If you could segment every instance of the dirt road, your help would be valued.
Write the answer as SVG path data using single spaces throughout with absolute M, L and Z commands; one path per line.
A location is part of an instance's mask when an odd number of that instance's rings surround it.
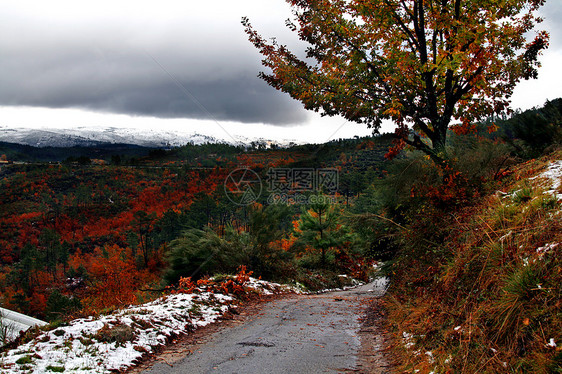
M 274 373 L 386 373 L 386 361 L 381 352 L 382 339 L 377 336 L 372 324 L 366 328 L 362 319 L 367 311 L 367 306 L 384 293 L 384 282 L 379 280 L 351 290 L 313 295 L 295 295 L 265 303 L 258 312 L 247 316 L 237 323 L 204 336 L 193 345 L 183 349 L 184 354 L 172 356 L 161 360 L 143 373 L 165 374 L 204 373 Z

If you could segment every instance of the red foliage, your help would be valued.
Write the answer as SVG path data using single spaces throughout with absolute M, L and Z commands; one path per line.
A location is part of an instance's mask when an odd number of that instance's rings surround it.
M 130 235 L 139 231 L 135 224 L 135 213 L 142 211 L 157 218 L 146 227 L 148 231 L 154 230 L 154 224 L 168 211 L 179 213 L 188 208 L 196 195 L 202 193 L 211 195 L 223 183 L 230 170 L 219 168 L 208 170 L 185 170 L 179 175 L 170 170 L 133 168 L 105 167 L 98 169 L 48 166 L 32 168 L 27 172 L 16 172 L 4 180 L 0 194 L 0 259 L 5 266 L 0 270 L 0 290 L 7 301 L 16 298 L 21 306 L 20 310 L 40 316 L 44 311 L 46 298 L 55 289 L 68 294 L 67 285 L 62 282 L 66 271 L 84 266 L 87 274 L 87 282 L 78 288 L 70 290 L 87 306 L 88 312 L 135 302 L 137 290 L 158 277 L 162 268 L 162 249 L 150 248 L 150 257 L 141 270 L 137 265 L 136 258 L 126 246 Z M 8 275 L 16 261 L 20 261 L 21 250 L 28 244 L 38 248 L 42 246 L 40 235 L 46 228 L 54 231 L 70 255 L 68 261 L 47 269 L 47 264 L 40 263 L 32 270 L 31 289 L 24 289 L 24 285 L 10 283 Z M 266 155 L 244 156 L 239 160 L 264 168 L 269 162 L 283 164 L 287 158 L 281 153 L 275 160 L 268 161 Z M 224 287 L 233 292 L 239 292 L 240 279 Z M 191 286 L 185 280 L 182 288 L 189 290 Z
M 145 270 L 138 270 L 133 257 L 129 248 L 122 248 L 116 245 L 111 245 L 103 248 L 96 248 L 94 252 L 86 255 L 81 258 L 74 258 L 71 263 L 75 266 L 79 264 L 84 266 L 88 274 L 89 279 L 87 293 L 84 300 L 84 304 L 88 312 L 94 313 L 107 308 L 118 306 L 125 306 L 136 302 L 136 293 L 140 286 L 154 280 L 154 276 Z
M 240 266 L 238 269 L 238 273 L 233 277 L 228 277 L 218 282 L 213 279 L 206 277 L 195 282 L 189 277 L 181 277 L 177 287 L 172 293 L 195 293 L 203 291 L 214 293 L 220 293 L 228 295 L 234 295 L 243 298 L 247 297 L 249 290 L 245 285 L 250 279 L 250 276 L 254 273 L 251 271 L 248 272 L 246 266 Z
M 384 156 L 386 159 L 391 160 L 397 156 L 405 147 L 406 143 L 404 139 L 408 139 L 407 138 L 409 134 L 409 130 L 406 125 L 400 124 L 395 130 L 395 137 L 392 142 L 393 146 L 389 148 L 388 152 Z
M 418 196 L 427 198 L 434 206 L 444 209 L 446 209 L 467 204 L 471 198 L 475 197 L 475 194 L 478 194 L 478 190 L 470 187 L 469 181 L 465 178 L 463 174 L 448 167 L 445 167 L 444 170 L 440 170 L 444 182 L 436 186 L 425 184 L 421 184 L 415 185 L 412 189 L 411 196 L 414 197 Z

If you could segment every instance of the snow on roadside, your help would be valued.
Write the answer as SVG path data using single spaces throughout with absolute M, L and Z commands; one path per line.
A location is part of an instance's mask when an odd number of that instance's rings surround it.
M 5 373 L 42 373 L 59 371 L 85 373 L 107 373 L 124 369 L 132 365 L 145 354 L 153 351 L 155 347 L 165 344 L 171 336 L 189 332 L 195 328 L 207 325 L 215 321 L 229 309 L 234 298 L 228 295 L 206 292 L 200 288 L 197 293 L 187 294 L 174 294 L 162 297 L 152 302 L 120 310 L 108 315 L 74 320 L 67 325 L 42 333 L 27 343 L 5 352 L 0 357 L 0 372 Z M 293 291 L 290 287 L 251 278 L 245 285 L 261 294 L 268 294 Z
M 245 284 L 245 286 L 258 290 L 261 294 L 266 295 L 271 295 L 273 294 L 287 292 L 301 294 L 305 292 L 302 287 L 286 285 L 267 281 L 250 277 L 248 281 Z
M 234 298 L 219 294 L 201 293 L 203 294 L 176 294 L 161 298 L 146 304 L 121 310 L 112 314 L 93 318 L 74 320 L 68 325 L 41 334 L 31 341 L 5 353 L 0 360 L 2 372 L 9 373 L 47 372 L 56 370 L 75 371 L 85 373 L 104 373 L 125 368 L 131 365 L 146 352 L 151 352 L 155 346 L 165 344 L 168 337 L 179 332 L 187 332 L 196 326 L 203 326 L 215 321 L 228 309 L 227 303 Z

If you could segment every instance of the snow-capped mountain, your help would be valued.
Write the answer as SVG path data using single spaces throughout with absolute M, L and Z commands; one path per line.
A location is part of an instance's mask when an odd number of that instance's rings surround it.
M 40 147 L 66 147 L 81 146 L 90 147 L 105 143 L 118 144 L 131 144 L 148 147 L 166 147 L 181 146 L 189 143 L 198 144 L 223 142 L 232 144 L 249 145 L 253 142 L 259 144 L 269 145 L 274 144 L 285 146 L 294 142 L 289 140 L 279 141 L 273 141 L 265 139 L 251 139 L 246 137 L 236 136 L 221 139 L 213 136 L 192 132 L 192 133 L 177 131 L 150 129 L 143 129 L 108 127 L 103 128 L 95 127 L 78 127 L 69 129 L 51 128 L 32 129 L 26 128 L 10 128 L 0 125 L 0 141 Z
M 103 143 L 122 144 L 133 144 L 148 147 L 157 147 L 178 146 L 190 143 L 199 144 L 209 142 L 218 142 L 222 140 L 208 136 L 195 133 L 189 134 L 165 131 L 147 130 L 137 130 L 129 128 L 117 128 L 113 127 L 103 128 L 87 128 L 81 127 L 70 129 L 45 128 L 41 129 L 13 128 L 0 127 L 0 141 L 34 146 L 39 147 L 49 147 L 95 146 Z

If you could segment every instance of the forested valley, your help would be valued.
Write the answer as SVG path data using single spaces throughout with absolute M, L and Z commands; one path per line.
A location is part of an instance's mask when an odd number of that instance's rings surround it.
M 425 154 L 410 148 L 391 161 L 384 157 L 392 143 L 392 135 L 334 140 L 324 144 L 275 147 L 257 144 L 247 147 L 218 144 L 192 145 L 164 150 L 151 150 L 142 155 L 112 154 L 95 161 L 78 153 L 55 162 L 19 162 L 10 145 L 3 145 L 0 178 L 0 305 L 60 325 L 75 318 L 104 314 L 129 305 L 146 303 L 190 283 L 248 271 L 261 279 L 291 284 L 311 291 L 349 286 L 374 276 L 374 264 L 383 264 L 382 272 L 392 280 L 384 302 L 388 311 L 388 328 L 396 342 L 395 352 L 405 369 L 415 367 L 460 368 L 477 371 L 484 358 L 490 367 L 561 370 L 562 354 L 554 342 L 560 342 L 562 269 L 560 265 L 560 178 L 562 102 L 559 98 L 533 110 L 475 124 L 472 134 L 449 135 L 450 168 L 437 167 Z M 261 189 L 248 200 L 239 200 L 228 180 L 239 171 L 250 171 Z M 297 173 L 319 176 L 321 171 L 337 177 L 328 184 L 295 178 Z M 411 354 L 411 346 L 432 354 Z

